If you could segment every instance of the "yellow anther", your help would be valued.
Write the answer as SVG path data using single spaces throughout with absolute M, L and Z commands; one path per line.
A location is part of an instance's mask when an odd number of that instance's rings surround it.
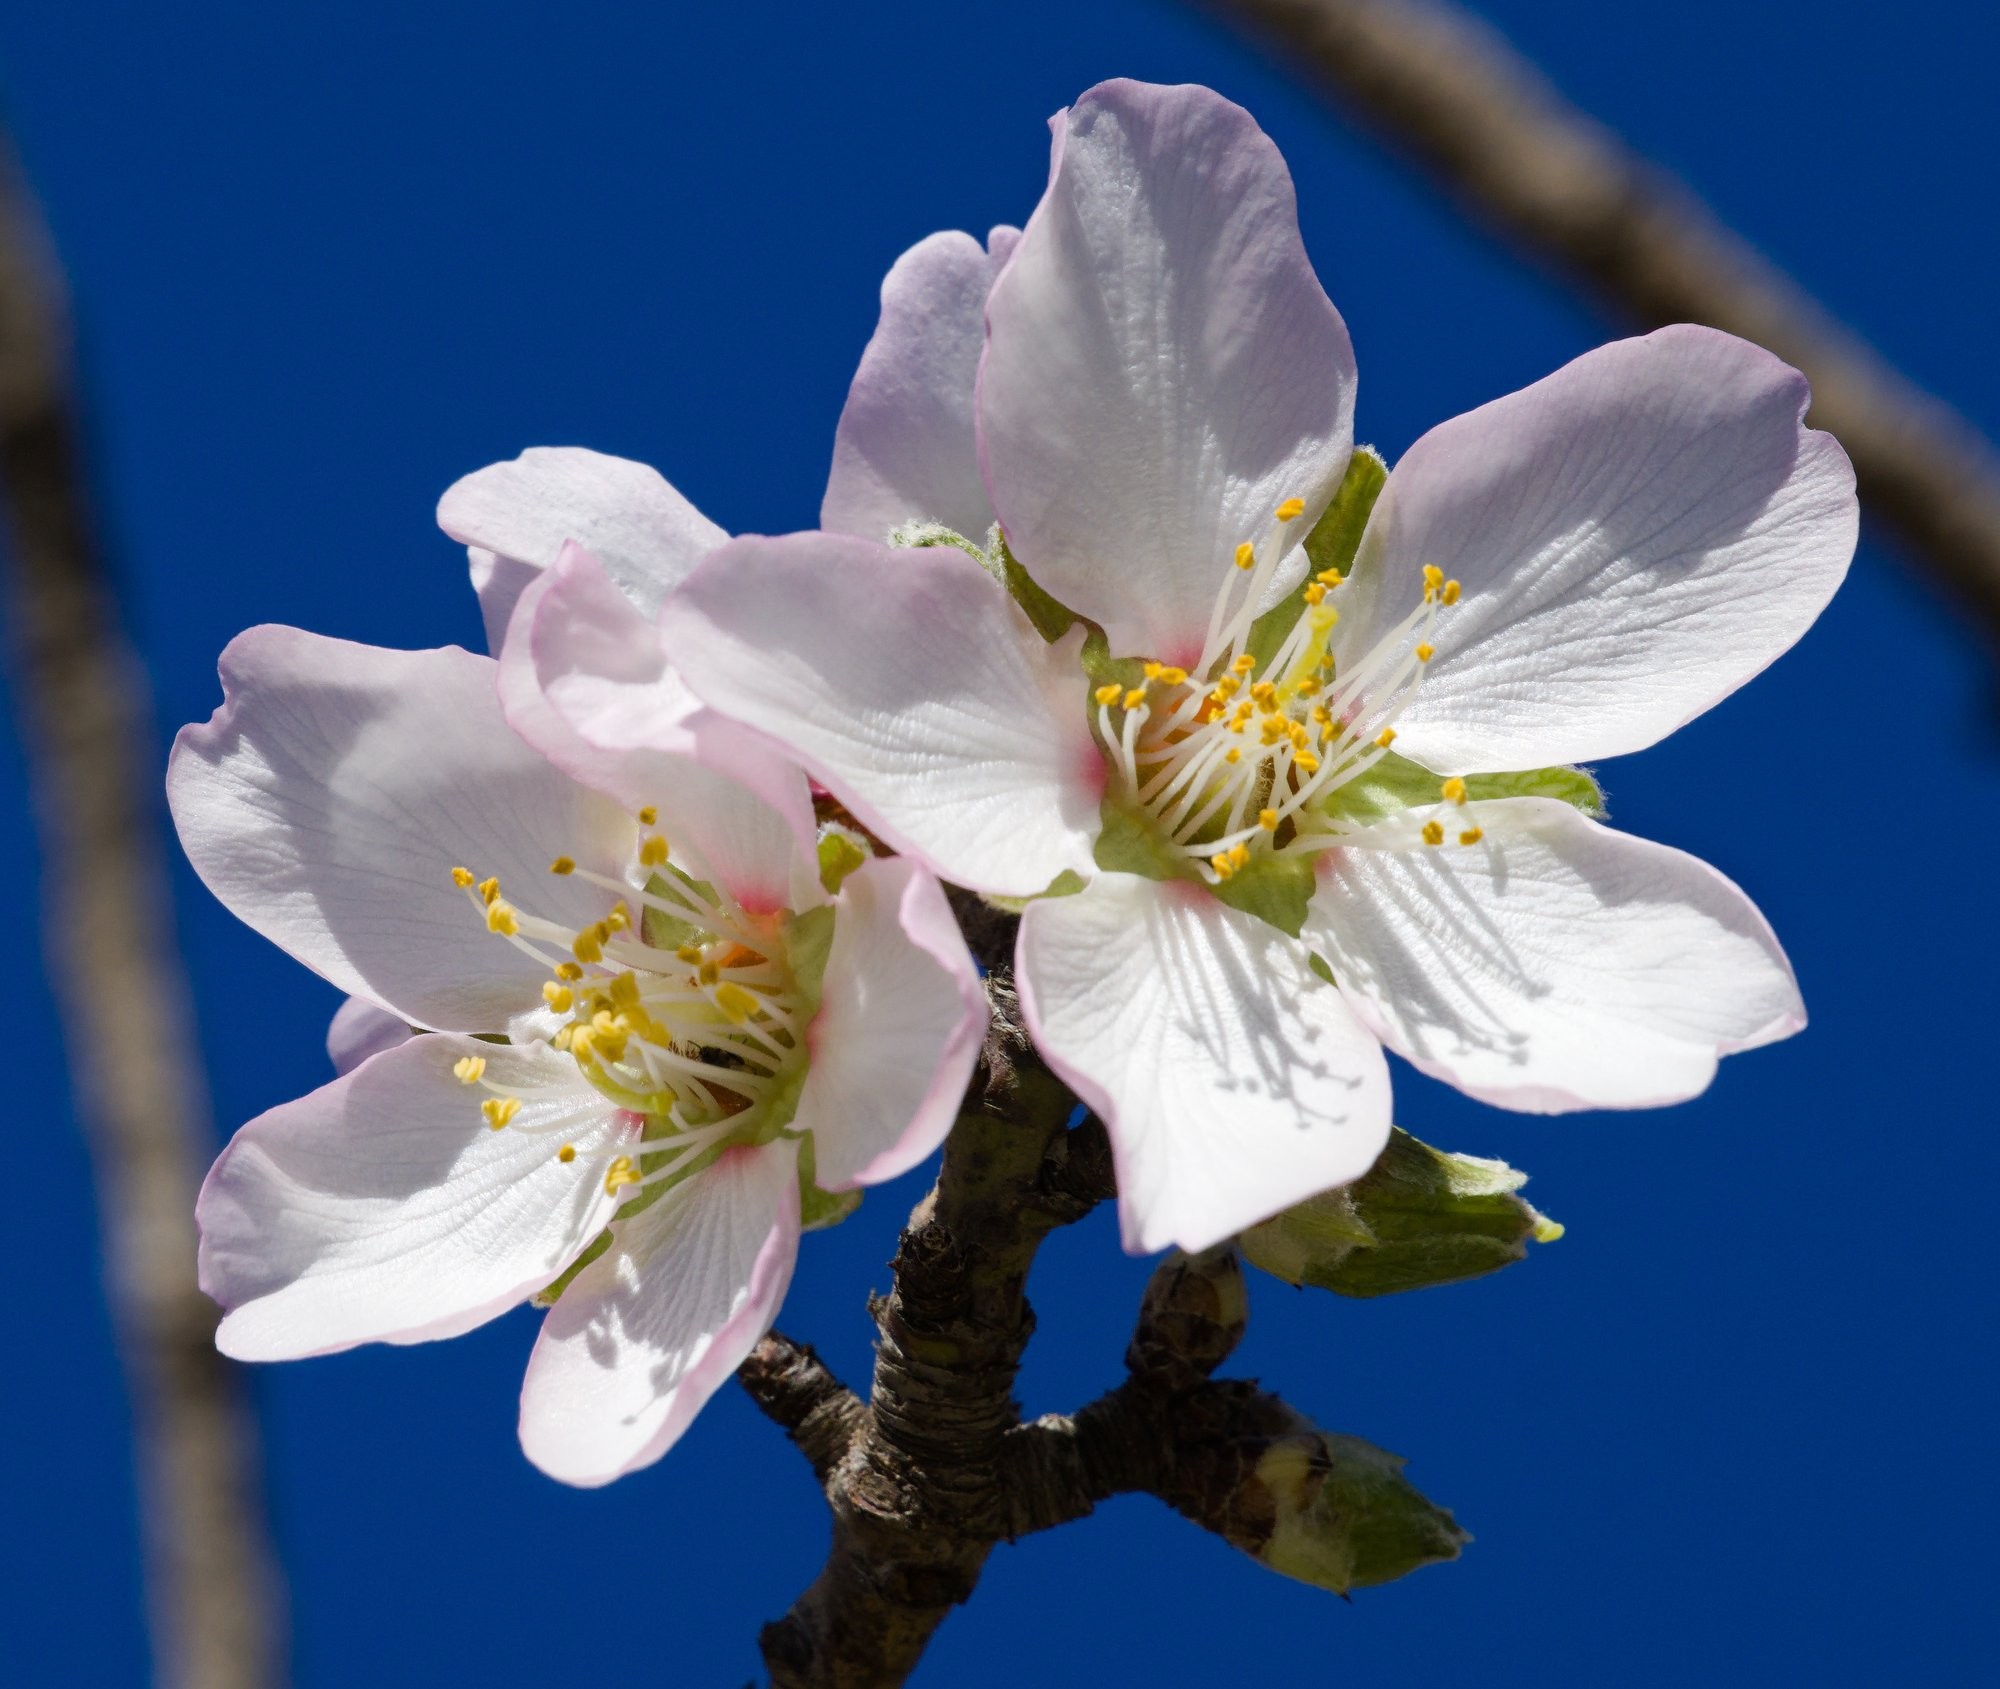
M 479 883 L 477 888 L 478 894 L 484 903 L 491 905 L 499 895 L 499 882 L 497 877 L 489 877 Z
M 1107 707 L 1118 703 L 1123 694 L 1122 686 L 1114 682 L 1100 686 L 1095 690 L 1094 697 L 1099 704 Z
M 1272 706 L 1276 698 L 1276 686 L 1268 681 L 1261 681 L 1252 685 L 1250 692 L 1251 699 L 1257 704 L 1267 709 Z
M 1147 682 L 1160 680 L 1165 672 L 1165 666 L 1157 661 L 1146 661 L 1143 666 L 1143 673 Z
M 628 930 L 631 923 L 630 909 L 621 899 L 607 912 L 607 916 L 599 925 L 607 934 Z
M 605 1195 L 615 1195 L 620 1189 L 641 1184 L 641 1177 L 632 1159 L 621 1155 L 614 1160 L 607 1169 L 604 1184 Z
M 1129 711 L 1137 708 L 1145 702 L 1147 696 L 1146 687 L 1142 685 L 1126 691 L 1123 700 L 1123 708 Z
M 481 1103 L 481 1113 L 490 1129 L 497 1131 L 505 1127 L 519 1112 L 522 1105 L 519 1097 L 490 1097 Z
M 1377 735 L 1376 740 L 1377 745 L 1385 749 L 1391 746 L 1397 736 L 1396 730 L 1392 728 L 1384 728 L 1381 733 Z
M 1254 669 L 1256 665 L 1255 660 L 1250 654 L 1246 653 L 1236 658 L 1232 664 L 1232 671 L 1239 676 L 1248 676 Z
M 1218 704 L 1225 703 L 1235 695 L 1242 685 L 1240 677 L 1232 671 L 1218 678 L 1211 694 Z
M 629 1010 L 637 1006 L 640 1000 L 640 991 L 636 977 L 629 972 L 619 974 L 610 981 L 609 994 L 611 1002 L 620 1009 Z
M 1461 585 L 1457 580 L 1447 580 L 1444 585 L 1441 592 L 1441 602 L 1447 606 L 1455 605 L 1460 599 L 1462 590 Z
M 1231 747 L 1224 755 L 1224 762 L 1230 764 L 1238 764 L 1241 759 L 1241 751 L 1239 747 Z
M 576 864 L 573 858 L 563 854 L 554 859 L 550 864 L 549 871 L 553 874 L 559 876 L 568 876 L 575 871 Z
M 1303 500 L 1296 498 L 1290 498 L 1279 504 L 1275 512 L 1276 520 L 1282 523 L 1292 521 L 1302 514 L 1305 508 Z
M 1265 808 L 1260 810 L 1258 818 L 1260 828 L 1267 832 L 1275 832 L 1279 822 L 1279 816 L 1277 810 L 1270 808 Z
M 677 959 L 691 966 L 699 964 L 702 960 L 702 953 L 699 947 L 689 944 L 684 944 L 676 947 L 675 954 Z
M 712 960 L 702 961 L 698 968 L 696 975 L 698 982 L 704 985 L 710 985 L 715 984 L 719 977 L 719 965 Z
M 658 812 L 654 806 L 649 805 L 641 808 L 637 813 L 637 819 L 640 825 L 650 827 L 656 823 Z
M 1324 600 L 1328 588 L 1317 582 L 1311 582 L 1305 588 L 1303 594 L 1305 602 L 1309 605 L 1317 606 Z
M 1253 542 L 1245 541 L 1238 545 L 1234 554 L 1235 565 L 1242 570 L 1248 570 L 1253 567 L 1255 559 L 1255 548 Z
M 572 1144 L 563 1144 L 558 1151 L 558 1160 L 565 1164 L 573 1163 L 576 1158 L 576 1150 Z
M 1330 588 L 1336 587 L 1342 583 L 1344 577 L 1341 571 L 1337 569 L 1329 569 L 1320 572 L 1315 578 L 1321 583 Z
M 1246 844 L 1239 843 L 1231 849 L 1228 855 L 1233 868 L 1239 871 L 1248 865 L 1250 858 L 1250 851 Z
M 603 957 L 602 938 L 597 927 L 592 926 L 579 931 L 571 947 L 573 956 L 580 963 L 599 963 Z
M 1228 853 L 1220 853 L 1210 858 L 1210 865 L 1219 880 L 1225 881 L 1232 876 L 1234 869 Z
M 1272 715 L 1264 718 L 1260 727 L 1261 742 L 1268 747 L 1274 745 L 1287 736 L 1285 722 L 1281 716 Z
M 1439 822 L 1433 820 L 1426 823 L 1422 829 L 1421 835 L 1424 843 L 1430 846 L 1441 845 L 1445 836 L 1443 827 Z
M 583 976 L 582 968 L 571 962 L 564 962 L 556 965 L 554 971 L 557 977 L 563 981 L 573 983 L 580 980 Z
M 1323 727 L 1329 724 L 1331 720 L 1330 713 L 1323 704 L 1314 704 L 1309 711 L 1311 721 L 1315 724 Z
M 1420 663 L 1428 663 L 1435 654 L 1435 647 L 1428 643 L 1419 643 L 1415 649 L 1415 655 Z
M 665 864 L 669 859 L 669 843 L 664 836 L 653 834 L 645 837 L 641 842 L 638 853 L 639 862 L 644 866 L 657 867 Z
M 1304 750 L 1309 742 L 1309 734 L 1304 724 L 1295 721 L 1290 724 L 1288 735 L 1295 750 Z
M 571 989 L 557 980 L 544 983 L 542 993 L 545 1003 L 557 1013 L 568 1013 L 573 1006 L 574 995 Z
M 479 1056 L 467 1056 L 459 1059 L 454 1065 L 452 1070 L 455 1077 L 463 1084 L 470 1085 L 478 1083 L 485 1073 L 487 1064 L 486 1059 Z
M 515 936 L 520 931 L 516 911 L 505 902 L 495 899 L 487 905 L 487 924 L 491 932 L 508 937 Z
M 1458 843 L 1464 846 L 1469 846 L 1478 843 L 1483 836 L 1483 830 L 1477 826 L 1461 831 L 1458 837 Z
M 566 1025 L 558 1029 L 551 1041 L 553 1048 L 560 1052 L 567 1052 L 571 1051 L 574 1034 L 576 1030 L 573 1026 Z
M 724 982 L 715 989 L 715 1004 L 732 1023 L 741 1025 L 751 1019 L 761 1006 L 757 997 L 745 988 L 733 982 Z
M 1175 666 L 1163 666 L 1156 678 L 1168 686 L 1182 685 L 1187 681 L 1188 675 L 1185 669 Z
M 475 877 L 472 871 L 462 866 L 454 866 L 451 871 L 451 876 L 455 885 L 461 889 L 471 888 L 475 882 Z
M 1444 579 L 1442 571 L 1437 565 L 1425 564 L 1422 570 L 1426 599 L 1434 598 L 1441 589 Z
M 1320 766 L 1319 759 L 1311 752 L 1302 750 L 1297 753 L 1294 759 L 1295 767 L 1308 774 L 1316 773 Z
M 1446 801 L 1461 805 L 1467 801 L 1467 789 L 1464 779 L 1457 777 L 1453 777 L 1444 781 L 1441 786 L 1441 797 Z

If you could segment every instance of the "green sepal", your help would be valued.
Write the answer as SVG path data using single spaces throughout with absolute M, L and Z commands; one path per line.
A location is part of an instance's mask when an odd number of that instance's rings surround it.
M 809 1232 L 828 1228 L 839 1223 L 857 1210 L 864 1198 L 861 1189 L 830 1194 L 816 1185 L 816 1154 L 813 1136 L 809 1132 L 801 1135 L 798 1164 L 802 1230 Z
M 1075 895 L 1085 889 L 1089 881 L 1075 869 L 1065 869 L 1041 892 L 1025 897 L 1016 897 L 993 894 L 981 894 L 983 901 L 995 908 L 1017 915 L 1023 913 L 1031 903 L 1045 898 Z
M 1061 638 L 1079 618 L 1036 583 L 1025 568 L 1013 555 L 996 527 L 988 554 L 999 563 L 999 578 L 1045 641 L 1052 644 Z
M 1145 659 L 1136 657 L 1116 658 L 1111 655 L 1107 637 L 1100 627 L 1089 623 L 1080 659 L 1091 689 L 1113 682 L 1127 690 L 1138 687 L 1144 680 Z
M 599 1233 L 552 1283 L 533 1295 L 530 1300 L 535 1307 L 545 1309 L 552 1307 L 581 1271 L 608 1251 L 613 1241 L 612 1233 L 608 1227 Z
M 872 852 L 865 841 L 851 829 L 833 821 L 821 825 L 816 851 L 820 883 L 829 895 L 837 894 L 846 877 L 872 858 Z
M 1454 1560 L 1469 1537 L 1450 1512 L 1433 1504 L 1402 1477 L 1403 1459 L 1361 1439 L 1312 1429 L 1274 1443 L 1259 1459 L 1255 1475 L 1276 1505 L 1272 1532 L 1256 1558 L 1280 1574 L 1338 1593 L 1393 1581 L 1425 1565 Z
M 1155 880 L 1182 880 L 1203 886 L 1225 904 L 1263 920 L 1291 936 L 1299 937 L 1316 881 L 1309 856 L 1258 851 L 1245 867 L 1221 883 L 1209 883 L 1195 858 L 1173 847 L 1150 818 L 1111 797 L 1101 803 L 1101 828 L 1092 850 L 1097 866 L 1104 871 L 1128 873 Z
M 1439 775 L 1394 751 L 1387 751 L 1364 772 L 1337 788 L 1322 806 L 1323 813 L 1356 828 L 1371 825 L 1408 808 L 1440 803 L 1443 781 Z M 1468 802 L 1517 797 L 1547 797 L 1566 802 L 1592 818 L 1602 818 L 1606 812 L 1603 791 L 1590 773 L 1582 769 L 1562 766 L 1519 772 L 1464 776 Z
M 642 906 L 640 921 L 641 937 L 652 948 L 669 950 L 704 939 L 706 932 L 689 921 L 648 903 Z M 707 882 L 699 881 L 670 864 L 649 877 L 644 889 L 650 896 L 673 900 L 678 885 L 690 889 L 704 900 L 713 903 L 716 899 L 715 888 Z
M 1490 1273 L 1525 1258 L 1527 1241 L 1554 1242 L 1564 1231 L 1516 1194 L 1527 1176 L 1499 1161 L 1440 1152 L 1396 1127 L 1380 1158 L 1360 1180 L 1314 1197 L 1243 1233 L 1239 1243 L 1246 1260 L 1286 1282 L 1364 1298 L 1458 1282 Z
M 1372 447 L 1361 446 L 1354 449 L 1338 491 L 1303 543 L 1309 567 L 1315 574 L 1332 568 L 1349 576 L 1371 511 L 1389 474 L 1385 461 Z M 1252 623 L 1246 647 L 1261 672 L 1285 641 L 1306 606 L 1303 596 L 1295 590 Z
M 894 549 L 925 549 L 943 547 L 960 549 L 999 578 L 992 559 L 973 541 L 940 523 L 918 520 L 901 524 L 890 531 L 887 543 Z

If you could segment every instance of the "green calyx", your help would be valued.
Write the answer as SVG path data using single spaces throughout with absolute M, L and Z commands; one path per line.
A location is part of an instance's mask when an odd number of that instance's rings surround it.
M 1450 1512 L 1433 1504 L 1402 1477 L 1403 1459 L 1358 1438 L 1307 1427 L 1275 1443 L 1258 1460 L 1254 1478 L 1269 1495 L 1275 1512 L 1271 1533 L 1256 1557 L 1271 1569 L 1299 1581 L 1339 1593 L 1395 1580 L 1425 1565 L 1455 1559 L 1469 1538 Z
M 1501 1162 L 1439 1151 L 1397 1128 L 1375 1165 L 1358 1181 L 1312 1198 L 1245 1232 L 1238 1243 L 1246 1260 L 1284 1281 L 1362 1299 L 1481 1277 L 1525 1258 L 1528 1241 L 1554 1242 L 1564 1231 L 1516 1194 L 1527 1176 Z
M 1177 849 L 1150 815 L 1108 795 L 1102 803 L 1100 832 L 1093 848 L 1096 865 L 1105 871 L 1129 873 L 1156 880 L 1183 880 L 1199 885 L 1226 904 L 1264 920 L 1295 938 L 1301 933 L 1315 881 L 1310 857 L 1259 852 L 1252 855 L 1248 864 L 1218 885 L 1202 874 L 1199 859 Z
M 1438 804 L 1442 785 L 1439 775 L 1390 750 L 1362 773 L 1335 789 L 1320 807 L 1321 813 L 1353 829 L 1371 825 L 1408 808 Z M 1464 776 L 1466 802 L 1518 797 L 1545 797 L 1567 802 L 1595 820 L 1606 815 L 1604 792 L 1591 774 L 1580 768 L 1561 766 L 1522 772 Z

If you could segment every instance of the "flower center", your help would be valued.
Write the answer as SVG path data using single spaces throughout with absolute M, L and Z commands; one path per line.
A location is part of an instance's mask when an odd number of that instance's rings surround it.
M 1217 598 L 1196 670 L 1147 661 L 1137 684 L 1108 683 L 1095 689 L 1098 732 L 1122 802 L 1143 816 L 1162 845 L 1212 885 L 1242 873 L 1259 853 L 1302 853 L 1331 847 L 1348 831 L 1328 809 L 1333 795 L 1390 755 L 1396 721 L 1414 698 L 1435 648 L 1430 641 L 1439 612 L 1459 602 L 1461 586 L 1427 564 L 1422 604 L 1360 657 L 1340 665 L 1331 650 L 1342 572 L 1326 569 L 1305 581 L 1289 629 L 1265 655 L 1256 651 L 1257 606 L 1287 549 L 1287 527 L 1303 512 L 1295 498 L 1279 506 L 1264 540 L 1240 544 Z M 1442 844 L 1448 829 L 1435 816 L 1422 831 L 1426 844 Z M 1463 781 L 1446 781 L 1442 801 L 1463 804 Z M 1459 828 L 1460 843 L 1477 843 L 1479 830 Z
M 578 929 L 538 916 L 503 896 L 497 878 L 478 879 L 464 866 L 451 870 L 489 930 L 550 969 L 543 1000 L 561 1023 L 551 1039 L 598 1092 L 642 1121 L 640 1155 L 617 1155 L 604 1169 L 606 1191 L 652 1189 L 683 1177 L 734 1144 L 762 1142 L 783 1127 L 806 1055 L 804 1031 L 810 1012 L 788 960 L 787 912 L 753 915 L 675 865 L 650 807 L 641 811 L 634 872 L 624 880 L 590 872 L 565 855 L 550 864 L 551 873 L 600 886 L 613 898 L 600 920 Z M 488 1081 L 482 1057 L 459 1062 L 458 1078 L 487 1092 L 480 1113 L 495 1131 L 511 1126 L 532 1092 Z M 554 1153 L 566 1163 L 576 1160 L 575 1146 L 564 1142 Z

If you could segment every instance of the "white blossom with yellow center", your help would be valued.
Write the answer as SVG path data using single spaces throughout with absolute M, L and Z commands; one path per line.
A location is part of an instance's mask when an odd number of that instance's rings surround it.
M 1803 633 L 1843 576 L 1857 531 L 1851 470 L 1835 442 L 1802 426 L 1806 383 L 1767 352 L 1685 326 L 1610 345 L 1417 441 L 1369 506 L 1368 465 L 1353 452 L 1354 365 L 1346 331 L 1305 258 L 1284 163 L 1247 114 L 1205 90 L 1110 82 L 1058 117 L 1050 187 L 1019 240 L 933 236 L 898 263 L 844 415 L 820 534 L 731 541 L 701 566 L 663 609 L 664 654 L 704 704 L 779 741 L 880 836 L 966 888 L 1026 903 L 1015 961 L 1024 1013 L 1037 1045 L 1111 1130 L 1128 1248 L 1203 1247 L 1369 1167 L 1387 1136 L 1391 1101 L 1382 1045 L 1482 1099 L 1534 1111 L 1664 1104 L 1701 1091 L 1720 1057 L 1797 1031 L 1804 1015 L 1784 954 L 1747 897 L 1703 863 L 1601 826 L 1595 785 L 1568 765 L 1643 749 L 1750 678 Z
M 224 708 L 177 740 L 168 790 L 185 849 L 210 888 L 240 916 L 354 997 L 333 1029 L 339 1079 L 242 1127 L 211 1171 L 199 1202 L 201 1283 L 225 1308 L 217 1343 L 234 1357 L 267 1360 L 453 1335 L 536 1295 L 550 1302 L 522 1393 L 521 1441 L 535 1463 L 566 1482 L 598 1485 L 659 1457 L 770 1324 L 792 1272 L 802 1226 L 839 1217 L 852 1191 L 911 1167 L 948 1131 L 984 1031 L 985 999 L 936 880 L 908 858 L 854 863 L 833 894 L 823 886 L 805 778 L 738 735 L 735 780 L 678 757 L 580 752 L 566 772 L 502 715 L 502 664 L 456 650 L 396 653 L 265 627 L 241 636 L 223 655 Z M 520 594 L 528 622 L 552 586 L 585 579 L 646 624 L 593 559 L 576 551 Z M 518 688 L 507 709 L 533 725 Z

